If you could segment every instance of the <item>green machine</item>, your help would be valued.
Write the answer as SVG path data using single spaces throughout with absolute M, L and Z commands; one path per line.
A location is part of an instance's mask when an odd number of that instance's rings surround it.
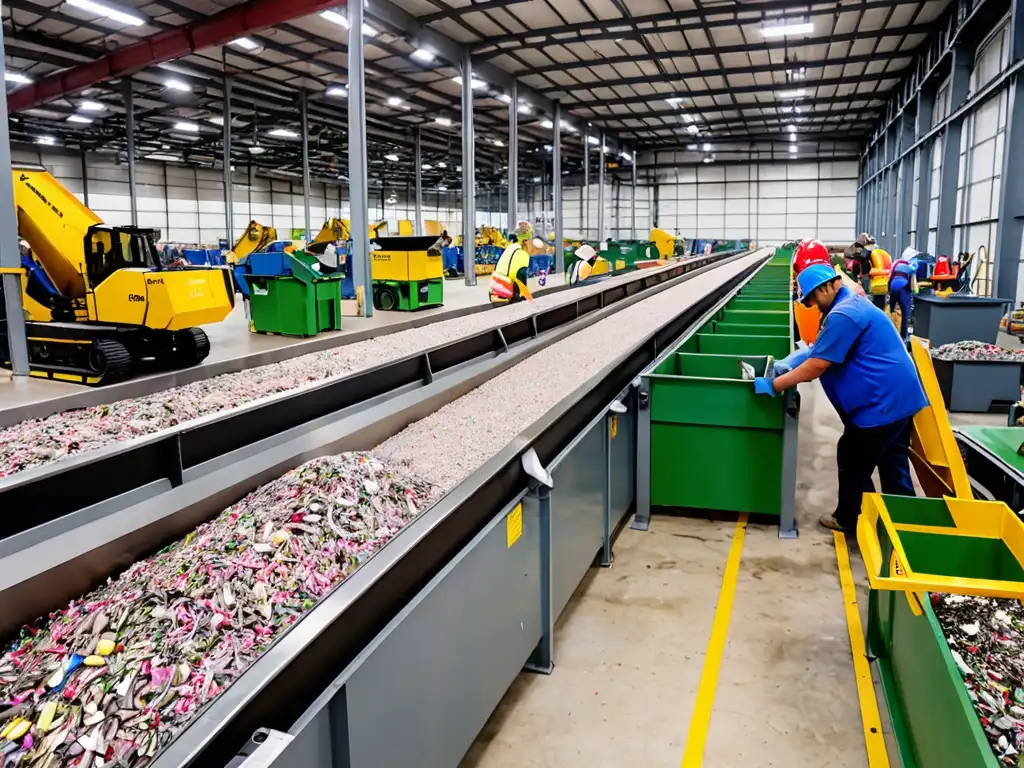
M 376 237 L 372 242 L 376 249 L 371 251 L 374 308 L 381 310 L 411 311 L 443 305 L 444 270 L 442 254 L 436 236 Z
M 305 337 L 314 336 L 323 331 L 342 329 L 341 303 L 343 274 L 320 275 L 318 260 L 307 252 L 283 253 L 285 274 L 275 275 L 246 275 L 250 291 L 250 329 L 255 332 Z

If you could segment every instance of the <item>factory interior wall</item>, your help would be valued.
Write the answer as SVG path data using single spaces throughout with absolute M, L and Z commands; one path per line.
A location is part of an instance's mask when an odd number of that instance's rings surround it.
M 658 172 L 654 225 L 689 238 L 753 239 L 759 244 L 767 245 L 814 237 L 828 243 L 846 243 L 855 237 L 856 201 L 859 169 L 857 161 L 823 161 L 818 162 L 757 163 L 730 165 L 701 164 Z
M 564 186 L 562 195 L 563 217 L 563 231 L 566 238 L 573 239 L 596 240 L 602 237 L 615 240 L 646 239 L 652 226 L 650 216 L 653 187 L 638 183 L 636 193 L 636 236 L 633 235 L 631 212 L 632 208 L 631 188 L 628 181 L 620 182 L 606 179 L 604 195 L 604 233 L 598 234 L 598 216 L 600 187 L 596 182 L 587 186 Z M 549 235 L 554 229 L 553 203 L 550 187 L 531 187 L 519 201 L 520 217 L 530 221 L 536 231 Z

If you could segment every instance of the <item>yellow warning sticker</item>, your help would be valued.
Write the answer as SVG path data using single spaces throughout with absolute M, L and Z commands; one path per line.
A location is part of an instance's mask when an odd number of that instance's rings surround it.
M 610 420 L 610 439 L 614 439 L 617 435 L 618 429 L 618 419 L 617 415 L 613 415 Z
M 522 535 L 523 531 L 522 503 L 519 503 L 508 515 L 506 519 L 507 548 L 511 548 Z
M 899 558 L 897 553 L 894 548 L 891 555 L 889 567 L 889 573 L 890 577 L 906 577 L 906 572 Z

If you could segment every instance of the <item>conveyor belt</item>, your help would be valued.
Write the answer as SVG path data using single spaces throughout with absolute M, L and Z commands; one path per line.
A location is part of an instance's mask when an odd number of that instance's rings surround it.
M 755 263 L 729 278 L 601 370 L 588 384 L 567 395 L 547 416 L 524 431 L 500 453 L 402 531 L 399 536 L 323 600 L 265 654 L 165 751 L 156 766 L 225 765 L 257 727 L 287 728 L 333 678 L 436 572 L 472 538 L 479 528 L 528 483 L 518 459 L 529 446 L 547 463 L 658 355 L 760 266 Z M 433 368 L 420 369 L 420 389 L 407 391 L 358 411 L 337 413 L 303 429 L 288 440 L 248 451 L 241 441 L 223 466 L 107 518 L 87 521 L 30 551 L 6 557 L 0 569 L 6 626 L 42 614 L 61 601 L 81 593 L 118 568 L 214 515 L 251 489 L 314 456 L 342 450 L 365 449 L 515 363 L 515 349 L 496 357 L 492 346 L 484 359 L 467 357 L 462 361 L 460 385 L 445 392 L 440 381 L 423 381 Z M 551 316 L 535 318 L 532 340 L 520 329 L 524 355 L 637 301 L 639 289 L 619 285 L 591 305 L 555 309 Z M 556 329 L 540 340 L 534 336 L 546 329 Z M 452 361 L 444 369 L 458 368 Z
M 632 281 L 614 282 L 602 290 L 475 335 L 380 366 L 190 422 L 171 429 L 63 459 L 48 465 L 0 479 L 0 508 L 17 512 L 0 518 L 0 540 L 126 494 L 134 494 L 129 503 L 182 484 L 191 473 L 213 459 L 276 434 L 386 395 L 429 384 L 436 378 L 476 360 L 487 359 L 602 308 L 735 255 L 730 253 L 687 262 L 639 276 Z
M 1024 505 L 1024 458 L 1016 454 L 1016 446 L 1024 441 L 1024 427 L 961 427 L 953 430 L 963 456 L 971 484 L 979 493 L 979 497 L 1003 502 L 1020 514 Z

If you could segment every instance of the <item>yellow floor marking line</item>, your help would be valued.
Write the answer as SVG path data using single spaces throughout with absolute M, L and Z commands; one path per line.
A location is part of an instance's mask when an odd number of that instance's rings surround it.
M 748 522 L 748 514 L 742 513 L 737 521 L 722 582 L 693 712 L 691 718 L 680 768 L 701 768 L 718 680 L 736 588 L 743 545 Z
M 840 577 L 844 607 L 849 636 L 869 768 L 889 768 L 890 765 L 885 744 L 878 705 L 871 675 L 857 600 L 855 587 L 845 535 L 839 532 L 833 532 Z

